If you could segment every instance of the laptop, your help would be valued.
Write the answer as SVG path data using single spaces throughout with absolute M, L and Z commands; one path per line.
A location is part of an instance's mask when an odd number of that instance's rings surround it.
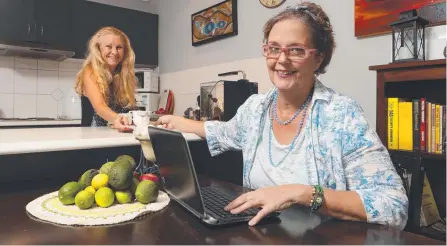
M 219 186 L 200 187 L 199 184 L 187 140 L 184 137 L 180 132 L 157 127 L 149 126 L 148 131 L 158 166 L 163 173 L 162 181 L 166 192 L 171 198 L 204 223 L 210 225 L 223 225 L 244 222 L 248 221 L 254 217 L 260 209 L 258 208 L 252 208 L 238 214 L 231 214 L 223 209 L 226 205 L 242 194 L 232 189 Z M 280 213 L 274 211 L 263 219 L 269 219 L 277 217 Z

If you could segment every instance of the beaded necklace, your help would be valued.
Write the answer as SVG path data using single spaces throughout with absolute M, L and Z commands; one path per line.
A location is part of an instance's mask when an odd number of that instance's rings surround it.
M 309 105 L 312 98 L 313 93 L 314 89 L 312 87 L 312 89 L 303 105 L 299 108 L 292 118 L 281 124 L 278 118 L 276 110 L 277 96 L 277 91 L 273 96 L 273 100 L 272 109 L 270 115 L 270 119 L 269 140 L 268 147 L 269 161 L 272 166 L 276 167 L 280 165 L 284 160 L 291 152 L 295 146 L 295 142 L 298 137 L 300 133 L 305 119 L 307 115 L 307 110 Z M 273 123 L 273 118 L 278 123 L 282 125 L 287 125 L 291 123 L 299 114 L 303 109 L 304 111 L 303 116 L 300 121 L 299 126 L 296 133 L 289 146 L 289 149 L 285 156 L 276 164 L 273 162 L 272 153 L 272 145 Z

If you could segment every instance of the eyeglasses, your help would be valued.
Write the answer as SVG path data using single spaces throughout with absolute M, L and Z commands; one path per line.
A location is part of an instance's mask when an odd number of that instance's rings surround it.
M 310 49 L 304 46 L 300 46 L 282 47 L 274 45 L 270 45 L 266 44 L 262 46 L 263 51 L 263 55 L 268 58 L 274 59 L 278 59 L 280 56 L 282 52 L 292 61 L 298 61 L 303 60 L 310 56 L 313 53 L 317 51 L 317 49 Z

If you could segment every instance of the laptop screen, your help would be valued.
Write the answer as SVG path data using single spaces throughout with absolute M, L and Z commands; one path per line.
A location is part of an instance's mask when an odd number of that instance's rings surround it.
M 161 128 L 153 127 L 148 127 L 148 130 L 156 160 L 165 181 L 165 190 L 175 199 L 191 208 L 201 214 L 204 214 L 203 204 L 199 194 L 199 188 L 188 146 L 186 141 L 181 133 Z

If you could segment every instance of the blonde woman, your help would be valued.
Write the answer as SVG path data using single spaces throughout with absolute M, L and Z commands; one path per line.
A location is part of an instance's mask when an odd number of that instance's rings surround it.
M 108 122 L 112 122 L 115 128 L 120 131 L 125 131 L 129 130 L 129 122 L 127 118 L 121 114 L 127 112 L 135 107 L 135 97 L 134 95 L 136 83 L 134 73 L 135 54 L 131 47 L 130 42 L 126 34 L 114 27 L 104 27 L 97 31 L 88 42 L 88 54 L 82 67 L 78 74 L 75 89 L 79 95 L 87 97 L 91 104 L 94 111 L 91 126 L 106 126 Z

